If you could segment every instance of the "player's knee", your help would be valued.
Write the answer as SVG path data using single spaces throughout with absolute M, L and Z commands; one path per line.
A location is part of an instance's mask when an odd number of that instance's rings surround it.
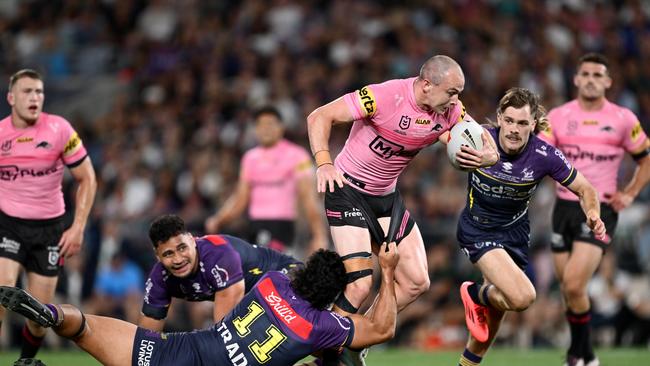
M 57 334 L 63 337 L 68 338 L 77 338 L 82 335 L 82 334 L 85 329 L 85 320 L 83 315 L 81 311 L 77 308 L 72 305 L 66 304 L 60 306 L 59 310 L 63 313 L 58 315 L 63 317 L 63 323 L 59 326 L 54 329 Z
M 359 307 L 364 300 L 369 296 L 372 285 L 372 276 L 367 276 L 365 277 L 359 278 L 352 282 L 348 284 L 345 291 L 345 295 L 348 299 L 354 306 Z
M 565 276 L 562 283 L 562 288 L 564 293 L 567 298 L 572 299 L 578 298 L 586 296 L 586 284 L 582 281 L 576 278 L 569 276 Z
M 536 298 L 536 291 L 532 285 L 524 289 L 520 289 L 514 296 L 512 296 L 508 299 L 511 307 L 513 311 L 523 311 L 527 309 L 534 302 Z

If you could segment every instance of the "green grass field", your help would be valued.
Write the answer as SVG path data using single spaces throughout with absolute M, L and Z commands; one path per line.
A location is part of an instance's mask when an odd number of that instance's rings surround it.
M 373 366 L 428 366 L 443 365 L 456 366 L 460 350 L 456 351 L 434 352 L 426 353 L 413 351 L 392 349 L 384 350 L 372 349 L 368 358 L 368 365 Z M 532 366 L 548 366 L 561 365 L 563 361 L 561 350 L 526 350 L 498 349 L 491 350 L 482 366 L 513 366 L 517 365 Z M 604 349 L 596 351 L 603 366 L 645 366 L 650 365 L 650 349 Z M 94 359 L 81 352 L 70 351 L 66 352 L 42 352 L 38 357 L 48 366 L 87 366 L 100 365 Z M 0 366 L 10 365 L 18 357 L 16 352 L 0 354 Z

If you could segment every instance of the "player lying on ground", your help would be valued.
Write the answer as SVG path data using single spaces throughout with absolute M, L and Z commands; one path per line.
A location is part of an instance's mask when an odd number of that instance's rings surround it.
M 214 305 L 212 312 L 214 323 L 219 322 L 235 306 L 260 278 L 267 271 L 280 271 L 286 274 L 291 269 L 303 265 L 299 260 L 273 250 L 253 245 L 236 237 L 225 235 L 209 235 L 197 238 L 188 232 L 182 219 L 175 215 L 162 215 L 154 220 L 150 227 L 149 234 L 158 262 L 154 265 L 146 282 L 144 302 L 139 326 L 156 331 L 162 331 L 172 297 L 179 298 L 194 302 L 201 301 L 212 301 Z
M 291 365 L 310 354 L 323 349 L 347 346 L 361 348 L 386 341 L 394 335 L 397 309 L 394 276 L 399 257 L 395 243 L 381 245 L 378 259 L 382 270 L 381 286 L 371 314 L 342 316 L 327 309 L 347 284 L 345 267 L 339 255 L 331 251 L 319 250 L 309 258 L 304 268 L 293 271 L 290 278 L 281 272 L 268 272 L 224 319 L 207 330 L 177 333 L 161 333 L 144 329 L 117 319 L 84 314 L 72 305 L 42 304 L 21 289 L 10 287 L 0 287 L 0 304 L 46 327 L 51 327 L 58 335 L 70 339 L 104 365 L 137 365 L 148 364 L 161 366 L 232 365 L 247 365 L 284 366 Z

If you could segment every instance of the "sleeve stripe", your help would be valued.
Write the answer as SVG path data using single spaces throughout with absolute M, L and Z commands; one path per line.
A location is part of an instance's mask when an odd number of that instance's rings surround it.
M 561 185 L 566 186 L 570 185 L 574 180 L 577 175 L 577 172 L 574 167 L 572 167 L 570 172 L 567 178 L 566 178 L 561 182 L 560 183 Z

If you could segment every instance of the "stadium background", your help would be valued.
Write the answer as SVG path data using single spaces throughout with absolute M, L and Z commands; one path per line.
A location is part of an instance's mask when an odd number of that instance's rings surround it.
M 143 279 L 154 260 L 146 234 L 149 221 L 159 213 L 174 212 L 185 218 L 194 234 L 202 234 L 203 220 L 232 193 L 242 152 L 255 145 L 251 121 L 252 109 L 268 103 L 279 107 L 285 119 L 289 138 L 307 147 L 306 115 L 323 103 L 367 84 L 417 74 L 420 64 L 433 54 L 448 54 L 463 66 L 467 83 L 461 98 L 475 119 L 494 118 L 494 109 L 504 90 L 517 84 L 540 93 L 549 109 L 573 97 L 572 76 L 577 58 L 586 51 L 600 51 L 610 58 L 614 84 L 607 97 L 633 110 L 650 133 L 650 2 L 639 0 L 598 1 L 568 0 L 525 1 L 505 0 L 405 1 L 315 1 L 272 0 L 216 1 L 180 0 L 1 0 L 0 5 L 0 68 L 5 79 L 21 67 L 35 68 L 45 74 L 46 112 L 64 115 L 79 132 L 93 160 L 100 185 L 85 239 L 83 255 L 68 262 L 58 294 L 60 301 L 82 305 L 83 309 L 134 320 L 139 312 Z M 421 152 L 398 182 L 407 205 L 421 227 L 428 250 L 432 289 L 400 315 L 397 337 L 388 347 L 409 350 L 460 350 L 467 336 L 457 289 L 462 280 L 478 277 L 466 258 L 458 252 L 454 239 L 456 217 L 465 202 L 465 175 L 452 169 L 439 145 Z M 646 189 L 632 206 L 622 213 L 615 243 L 590 290 L 594 300 L 596 340 L 600 348 L 640 347 L 630 353 L 650 361 L 650 228 L 648 206 L 650 191 Z M 532 260 L 528 271 L 537 288 L 537 302 L 524 313 L 510 315 L 496 343 L 509 348 L 549 349 L 556 364 L 569 338 L 557 285 L 553 278 L 548 241 L 554 187 L 548 182 L 538 190 L 530 211 L 533 223 Z M 200 326 L 206 321 L 179 303 L 169 323 L 169 330 Z M 3 326 L 0 344 L 3 351 L 15 348 L 20 325 L 15 317 L 12 326 Z M 48 336 L 44 361 L 71 345 Z M 330 148 L 340 150 L 348 131 L 336 129 Z M 627 159 L 619 175 L 627 180 L 635 165 Z M 246 228 L 243 220 L 226 229 L 235 234 Z M 506 363 L 518 362 L 517 354 L 504 351 Z M 0 103 L 1 115 L 9 114 L 8 104 Z M 70 178 L 66 178 L 66 192 L 70 203 Z

